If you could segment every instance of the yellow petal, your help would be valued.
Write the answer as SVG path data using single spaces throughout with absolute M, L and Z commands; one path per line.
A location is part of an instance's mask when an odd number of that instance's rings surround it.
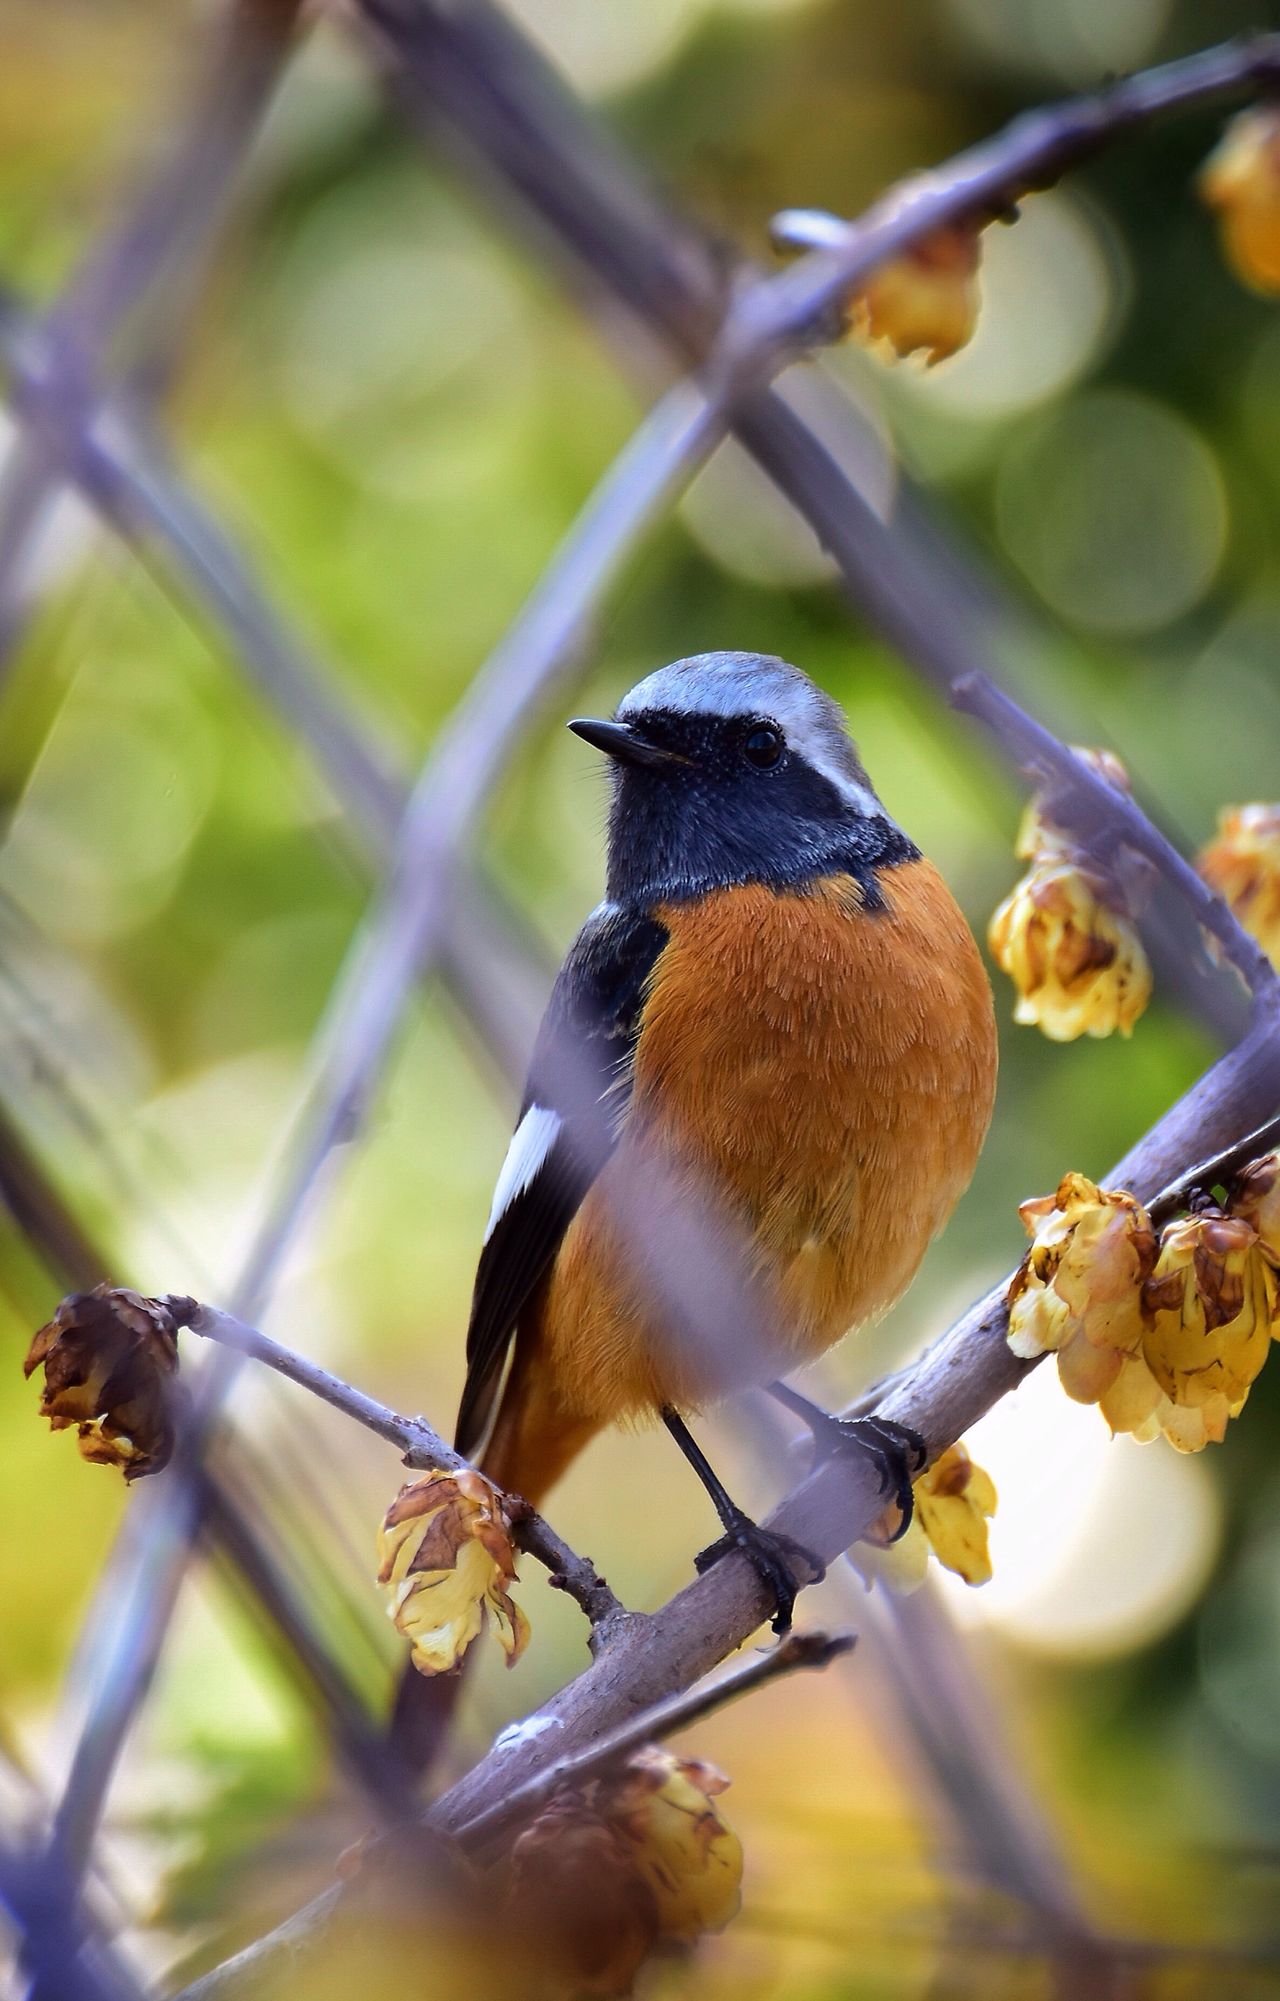
M 1244 1217 L 1222 1215 L 1215 1210 L 1171 1222 L 1163 1232 L 1158 1262 L 1145 1290 L 1149 1323 L 1143 1341 L 1143 1354 L 1154 1376 L 1175 1405 L 1211 1407 L 1227 1411 L 1245 1396 L 1269 1353 L 1276 1300 L 1276 1278 L 1264 1256 L 1256 1231 Z
M 987 937 L 994 959 L 1011 978 L 1018 995 L 1014 1020 L 1039 1027 L 1050 1039 L 1068 1041 L 1085 1034 L 1101 1038 L 1117 1031 L 1127 1036 L 1146 1007 L 1151 991 L 1151 972 L 1141 941 L 1129 918 L 1104 897 L 1100 888 L 1071 861 L 1049 860 L 1033 866 L 993 914 Z
M 487 1618 L 511 1666 L 523 1651 L 531 1634 L 527 1619 L 507 1589 L 515 1577 L 515 1555 L 501 1493 L 481 1475 L 468 1469 L 457 1474 L 435 1469 L 401 1489 L 379 1530 L 379 1580 L 389 1591 L 388 1615 L 410 1642 L 413 1662 L 427 1676 L 454 1670 Z
M 956 1444 L 947 1449 L 914 1485 L 917 1515 L 938 1560 L 972 1585 L 988 1581 L 993 1573 L 989 1552 L 988 1519 L 996 1510 L 997 1494 L 989 1475 L 972 1461 L 964 1445 Z
M 972 224 L 954 224 L 935 231 L 904 254 L 878 266 L 863 283 L 852 304 L 849 319 L 849 333 L 869 344 L 883 343 L 900 359 L 923 350 L 930 365 L 950 356 L 968 343 L 976 326 L 980 302 L 978 275 L 981 255 L 980 230 Z
M 650 1746 L 633 1755 L 621 1777 L 598 1788 L 595 1803 L 602 1814 L 629 1841 L 636 1864 L 653 1895 L 663 1936 L 689 1942 L 705 1932 L 721 1930 L 739 1910 L 743 1854 L 739 1838 L 728 1828 L 713 1800 L 729 1783 L 715 1767 Z

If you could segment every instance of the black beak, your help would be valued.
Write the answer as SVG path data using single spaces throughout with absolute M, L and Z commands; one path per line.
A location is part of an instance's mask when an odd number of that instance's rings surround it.
M 642 766 L 688 765 L 690 760 L 679 753 L 651 742 L 630 724 L 587 718 L 569 720 L 567 727 L 586 742 L 620 763 Z

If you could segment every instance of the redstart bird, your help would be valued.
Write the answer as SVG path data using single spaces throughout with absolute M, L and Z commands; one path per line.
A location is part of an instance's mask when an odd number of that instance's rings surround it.
M 660 1415 L 710 1491 L 730 1545 L 750 1555 L 774 1593 L 777 1631 L 788 1624 L 795 1590 L 790 1554 L 732 1503 L 688 1430 L 683 1413 L 757 1382 L 808 1419 L 816 1435 L 874 1452 L 907 1520 L 919 1439 L 873 1418 L 842 1424 L 775 1380 L 883 1313 L 903 1292 L 971 1176 L 993 1107 L 997 1046 L 990 988 L 965 919 L 939 874 L 878 801 L 837 706 L 798 669 L 778 659 L 730 651 L 681 660 L 640 681 L 609 720 L 574 720 L 568 727 L 611 760 L 607 898 L 588 918 L 560 969 L 534 1053 L 524 1105 L 499 1178 L 475 1282 L 456 1442 L 500 1486 L 537 1503 L 596 1432 L 616 1421 Z M 654 1138 L 731 1221 L 775 1302 L 776 1351 L 750 1354 L 750 1373 L 735 1378 L 732 1357 L 686 1351 L 629 1265 L 611 1201 Z

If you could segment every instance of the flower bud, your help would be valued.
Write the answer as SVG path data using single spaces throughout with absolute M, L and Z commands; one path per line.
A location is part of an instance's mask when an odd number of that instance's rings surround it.
M 979 272 L 981 257 L 980 227 L 971 223 L 956 223 L 942 227 L 872 271 L 853 296 L 847 328 L 852 336 L 869 345 L 885 343 L 899 359 L 924 349 L 929 366 L 949 357 L 967 344 L 975 331 L 980 303 Z
M 61 1302 L 53 1319 L 36 1334 L 23 1366 L 27 1378 L 41 1365 L 45 1371 L 40 1410 L 55 1431 L 76 1424 L 80 1452 L 89 1462 L 119 1466 L 127 1481 L 158 1472 L 169 1462 L 175 1437 L 172 1407 L 173 1380 L 178 1370 L 177 1334 L 166 1307 L 133 1291 L 102 1285 L 87 1294 L 72 1294 Z
M 1265 102 L 1243 111 L 1229 122 L 1221 140 L 1200 171 L 1198 187 L 1203 201 L 1217 214 L 1224 253 L 1232 270 L 1248 286 L 1264 294 L 1280 293 L 1280 105 Z
M 506 1589 L 516 1578 L 511 1526 L 501 1493 L 479 1472 L 467 1468 L 453 1473 L 435 1469 L 402 1488 L 378 1530 L 379 1582 L 390 1591 L 388 1614 L 410 1643 L 414 1666 L 428 1676 L 455 1670 L 487 1617 L 511 1666 L 524 1650 L 529 1638 L 528 1620 Z
M 1224 898 L 1246 931 L 1259 943 L 1275 965 L 1280 966 L 1280 805 L 1257 803 L 1223 810 L 1219 816 L 1217 837 L 1202 850 L 1197 865 L 1204 879 Z

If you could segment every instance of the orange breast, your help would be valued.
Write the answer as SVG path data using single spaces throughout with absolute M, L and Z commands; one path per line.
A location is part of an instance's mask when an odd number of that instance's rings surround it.
M 670 939 L 657 965 L 636 1051 L 631 1109 L 619 1151 L 571 1225 L 529 1335 L 557 1385 L 559 1402 L 598 1422 L 672 1402 L 686 1408 L 817 1355 L 850 1328 L 874 1319 L 900 1295 L 970 1177 L 988 1124 L 994 1092 L 996 1049 L 990 988 L 964 918 L 932 865 L 919 860 L 883 872 L 884 912 L 866 911 L 851 877 L 832 878 L 803 895 L 750 886 L 658 912 Z M 722 1355 L 714 1363 L 671 1339 L 631 1282 L 608 1215 L 609 1188 L 629 1173 L 649 1131 L 657 1131 L 691 1184 L 707 1188 L 741 1224 L 758 1269 L 766 1271 L 781 1303 L 778 1353 L 742 1373 Z

